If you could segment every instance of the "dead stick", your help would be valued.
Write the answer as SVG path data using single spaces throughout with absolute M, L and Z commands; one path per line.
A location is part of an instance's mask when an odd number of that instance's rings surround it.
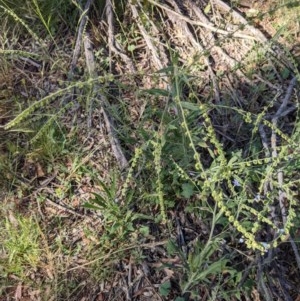
M 92 96 L 96 96 L 100 102 L 102 113 L 104 117 L 106 128 L 110 141 L 113 153 L 121 169 L 127 168 L 128 163 L 122 151 L 121 147 L 117 138 L 116 137 L 115 130 L 111 120 L 104 108 L 104 105 L 107 103 L 105 95 L 99 93 L 100 87 L 95 84 L 93 87 L 93 91 Z M 93 79 L 97 77 L 97 74 L 95 70 L 95 62 L 94 55 L 92 49 L 93 48 L 87 33 L 84 39 L 85 54 L 87 67 L 90 77 Z M 90 112 L 88 112 L 89 116 L 91 113 L 91 106 L 90 108 Z
M 182 20 L 183 20 L 190 24 L 195 25 L 196 25 L 209 29 L 214 32 L 228 36 L 232 36 L 237 38 L 241 38 L 260 41 L 260 38 L 256 36 L 252 36 L 243 34 L 236 32 L 229 32 L 225 30 L 223 30 L 199 21 L 194 21 L 178 13 L 173 11 L 172 9 L 165 6 L 153 0 L 148 0 L 148 2 L 149 2 L 158 7 L 159 7 L 164 10 L 175 15 Z
M 244 26 L 245 24 L 245 28 L 249 30 L 259 41 L 266 43 L 268 40 L 264 34 L 253 26 L 249 24 L 247 20 L 240 14 L 236 11 L 234 10 L 227 4 L 221 0 L 213 0 L 216 4 L 223 8 L 226 12 L 230 12 L 234 18 L 238 19 Z
M 273 126 L 271 138 L 272 156 L 274 158 L 278 157 L 277 150 L 277 137 L 276 133 L 275 128 L 277 128 L 277 124 L 278 120 L 281 115 L 285 110 L 289 100 L 290 100 L 293 90 L 294 87 L 296 83 L 296 77 L 294 77 L 291 81 L 289 86 L 287 90 L 286 96 L 284 98 L 282 103 L 278 109 L 276 113 L 272 119 L 272 124 Z M 281 212 L 283 224 L 285 225 L 287 219 L 286 214 L 286 209 L 284 205 L 284 203 L 285 193 L 280 189 L 279 194 L 279 204 Z M 282 187 L 283 183 L 283 174 L 282 170 L 280 170 L 277 175 L 279 187 L 280 188 Z
M 121 58 L 125 63 L 132 73 L 136 73 L 136 69 L 132 61 L 125 53 L 120 44 L 118 46 L 114 36 L 113 13 L 112 4 L 111 0 L 106 0 L 106 16 L 108 27 L 108 45 L 109 49 L 110 65 L 110 72 L 112 72 L 112 63 L 111 65 L 112 59 L 111 61 L 112 52 L 116 54 L 121 57 Z
M 77 63 L 78 59 L 80 55 L 81 44 L 82 42 L 82 38 L 86 25 L 88 18 L 87 14 L 93 1 L 94 0 L 87 0 L 84 10 L 81 17 L 80 25 L 79 25 L 77 37 L 75 46 L 72 59 L 70 70 L 70 75 L 72 76 Z

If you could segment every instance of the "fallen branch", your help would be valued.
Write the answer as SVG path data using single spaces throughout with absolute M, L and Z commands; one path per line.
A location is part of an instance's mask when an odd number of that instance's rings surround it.
M 158 69 L 159 70 L 163 68 L 164 67 L 162 64 L 158 54 L 155 47 L 151 41 L 151 39 L 146 30 L 142 24 L 142 21 L 140 20 L 138 12 L 136 8 L 136 5 L 130 4 L 130 7 L 132 12 L 133 18 L 137 21 L 137 25 L 146 43 L 146 44 L 150 51 L 152 55 L 152 59 L 153 59 L 155 64 Z
M 181 20 L 176 17 L 177 15 L 181 16 L 179 7 L 178 7 L 177 3 L 173 0 L 169 0 L 169 1 L 173 6 L 176 13 L 176 16 L 175 17 L 170 16 L 169 12 L 166 13 L 173 22 L 178 22 L 180 27 L 184 32 L 185 33 L 188 40 L 193 47 L 200 53 L 204 53 L 204 49 L 201 44 L 197 41 L 196 40 L 190 30 L 184 18 Z M 216 102 L 220 104 L 220 94 L 218 86 L 218 83 L 214 72 L 209 61 L 209 58 L 205 55 L 204 58 L 206 64 L 213 84 L 213 88 L 215 96 Z
M 76 65 L 80 55 L 81 46 L 83 34 L 88 20 L 88 13 L 90 8 L 93 1 L 94 0 L 87 0 L 86 4 L 85 5 L 83 13 L 82 11 L 81 20 L 79 25 L 78 32 L 76 42 L 73 54 L 71 65 L 69 75 L 71 77 L 73 76 Z
M 118 163 L 120 168 L 123 169 L 127 167 L 128 165 L 127 159 L 125 158 L 118 140 L 116 137 L 115 130 L 113 126 L 112 122 L 109 116 L 106 112 L 104 106 L 107 101 L 105 96 L 99 93 L 100 87 L 96 84 L 94 84 L 93 87 L 92 97 L 96 97 L 100 104 L 106 127 L 113 153 Z M 84 39 L 85 54 L 87 67 L 89 74 L 90 78 L 94 79 L 98 76 L 95 70 L 95 61 L 93 52 L 93 48 L 87 33 Z M 91 115 L 92 109 L 90 105 L 88 114 Z
M 206 46 L 206 50 L 211 49 L 215 49 L 218 53 L 218 54 L 222 56 L 229 66 L 234 69 L 237 65 L 238 65 L 236 61 L 232 58 L 219 46 L 218 47 L 218 42 L 213 33 L 211 32 L 207 32 L 208 36 L 208 38 L 203 38 L 202 40 L 206 43 L 205 48 Z M 210 26 L 214 26 L 213 25 L 208 19 L 199 7 L 190 0 L 189 0 L 189 4 L 193 11 L 200 20 L 202 22 Z M 248 77 L 239 69 L 236 70 L 237 75 L 244 79 L 246 81 L 244 82 L 252 83 L 252 81 L 248 79 Z M 210 46 L 209 44 L 210 41 Z
M 286 96 L 284 98 L 282 103 L 278 109 L 276 113 L 272 119 L 272 123 L 273 127 L 271 137 L 272 156 L 274 159 L 278 157 L 277 150 L 277 137 L 275 129 L 277 128 L 278 119 L 280 118 L 282 113 L 286 110 L 286 107 L 291 97 L 293 90 L 294 87 L 296 83 L 296 77 L 294 77 L 291 81 L 289 86 L 287 90 Z M 281 190 L 279 190 L 279 204 L 281 212 L 283 224 L 284 226 L 286 223 L 286 210 L 284 204 L 285 193 Z M 280 189 L 283 185 L 283 174 L 282 170 L 280 170 L 277 175 L 278 183 Z
M 231 36 L 236 38 L 240 38 L 261 41 L 259 37 L 255 36 L 246 35 L 241 33 L 235 32 L 231 32 L 217 28 L 208 24 L 199 21 L 195 21 L 178 13 L 173 11 L 172 9 L 165 6 L 153 0 L 149 0 L 147 1 L 158 7 L 164 10 L 169 13 L 170 13 L 174 15 L 180 19 L 192 25 L 196 25 L 209 29 L 213 32 L 227 36 Z
M 247 20 L 240 14 L 236 11 L 234 10 L 227 4 L 221 0 L 213 0 L 216 4 L 222 8 L 227 12 L 231 14 L 233 18 L 235 18 L 245 26 L 245 29 L 249 30 L 256 38 L 256 40 L 257 40 L 264 43 L 268 42 L 268 38 L 259 30 L 253 26 L 249 24 Z
M 127 56 L 123 50 L 120 45 L 115 45 L 117 44 L 115 40 L 114 32 L 113 17 L 112 5 L 111 0 L 106 0 L 106 15 L 108 26 L 108 37 L 109 57 L 111 58 L 111 53 L 113 52 L 119 56 L 120 56 L 132 73 L 136 73 L 136 69 L 131 59 Z M 112 59 L 110 59 L 110 73 L 112 68 L 111 64 L 112 60 Z

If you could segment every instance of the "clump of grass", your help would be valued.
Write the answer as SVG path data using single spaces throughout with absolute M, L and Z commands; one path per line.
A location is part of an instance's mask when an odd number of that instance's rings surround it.
M 40 261 L 42 252 L 40 244 L 40 236 L 39 227 L 34 217 L 26 217 L 19 215 L 14 215 L 11 210 L 7 217 L 1 220 L 1 232 L 0 236 L 1 244 L 1 261 L 0 259 L 2 273 L 5 277 L 9 277 L 13 275 L 17 277 L 21 280 L 24 280 L 30 276 L 30 272 L 34 272 Z
M 15 32 L 22 32 L 27 31 L 33 39 L 41 43 L 39 44 L 44 46 L 43 38 L 48 36 L 54 41 L 54 37 L 62 27 L 60 25 L 75 27 L 78 10 L 74 4 L 76 2 L 59 0 L 51 1 L 30 0 L 20 1 L 14 1 L 0 0 L 0 11 L 2 11 L 4 17 L 8 18 L 11 21 L 7 23 L 7 28 L 9 29 L 13 28 Z

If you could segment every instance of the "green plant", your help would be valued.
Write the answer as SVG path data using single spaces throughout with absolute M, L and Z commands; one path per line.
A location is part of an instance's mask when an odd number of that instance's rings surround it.
M 199 105 L 199 113 L 203 120 L 203 125 L 205 132 L 202 143 L 198 146 L 205 147 L 211 157 L 211 162 L 208 168 L 203 165 L 201 156 L 201 152 L 197 151 L 191 132 L 185 118 L 185 112 L 178 97 L 177 104 L 182 115 L 182 127 L 189 140 L 190 146 L 194 151 L 195 169 L 198 178 L 191 177 L 183 167 L 177 166 L 184 180 L 189 180 L 197 185 L 201 197 L 212 195 L 219 208 L 227 216 L 229 221 L 245 236 L 248 247 L 264 251 L 266 246 L 268 248 L 277 244 L 276 241 L 280 237 L 285 240 L 295 216 L 295 212 L 293 208 L 295 206 L 294 195 L 289 184 L 282 186 L 289 201 L 285 224 L 277 224 L 269 218 L 271 201 L 278 192 L 279 187 L 275 177 L 279 169 L 281 170 L 289 166 L 287 149 L 287 146 L 282 145 L 279 152 L 275 158 L 266 157 L 262 158 L 244 158 L 235 153 L 227 154 L 219 140 L 216 134 L 211 117 L 214 109 L 218 109 L 218 106 Z M 271 129 L 284 141 L 289 144 L 294 146 L 296 150 L 293 157 L 297 161 L 299 160 L 298 151 L 298 146 L 294 139 L 288 137 L 279 129 L 274 127 L 271 123 L 264 119 L 264 111 L 259 115 L 255 115 L 240 109 L 232 108 L 243 117 L 245 124 L 257 125 L 262 120 L 263 124 Z M 275 241 L 268 246 L 256 241 L 255 236 L 258 231 L 263 227 L 263 224 L 267 224 L 274 229 L 275 233 L 285 233 L 285 235 L 278 235 Z M 278 189 L 269 192 L 266 196 L 268 202 L 261 202 L 257 197 L 264 194 L 263 187 L 268 180 Z M 258 190 L 249 195 L 248 185 L 250 183 Z M 256 220 L 253 227 L 246 226 L 248 222 L 253 219 Z M 254 127 L 253 131 L 257 134 L 257 129 Z M 291 175 L 285 174 L 288 178 Z M 225 192 L 223 187 L 227 187 Z
M 0 236 L 2 248 L 1 261 L 0 259 L 2 274 L 6 277 L 12 274 L 21 279 L 24 279 L 29 276 L 29 271 L 33 272 L 41 259 L 41 247 L 39 243 L 40 236 L 39 227 L 34 217 L 23 217 L 19 215 L 14 215 L 11 211 L 8 217 L 1 222 L 1 236 Z
M 14 1 L 0 0 L 0 11 L 4 12 L 4 16 L 12 18 L 14 22 L 9 22 L 9 28 L 20 26 L 20 30 L 25 29 L 35 40 L 40 42 L 40 45 L 45 45 L 41 38 L 48 35 L 54 42 L 54 34 L 57 34 L 62 24 L 74 27 L 76 26 L 76 19 L 78 16 L 78 10 L 73 8 L 74 2 L 70 1 L 57 0 L 53 1 L 30 0 L 20 1 Z
M 110 241 L 115 241 L 117 244 L 127 239 L 132 234 L 136 231 L 134 226 L 134 222 L 138 219 L 151 219 L 151 217 L 135 212 L 130 209 L 134 195 L 131 193 L 126 195 L 126 198 L 122 200 L 118 198 L 117 189 L 117 180 L 115 175 L 113 175 L 111 184 L 109 186 L 100 181 L 98 182 L 103 190 L 101 193 L 95 193 L 94 198 L 84 204 L 85 207 L 90 209 L 97 210 L 100 212 L 103 219 L 103 223 L 105 230 L 104 236 Z M 124 196 L 124 189 L 123 194 Z
M 297 234 L 297 192 L 299 187 L 298 170 L 300 166 L 299 145 L 299 112 L 294 97 L 287 101 L 286 111 L 280 109 L 286 84 L 294 76 L 299 80 L 297 64 L 288 45 L 297 38 L 297 21 L 298 1 L 281 1 L 267 12 L 238 15 L 226 5 L 226 1 L 215 1 L 214 6 L 208 5 L 203 9 L 193 6 L 195 1 L 165 1 L 94 1 L 86 11 L 83 5 L 93 1 L 65 0 L 0 0 L 1 27 L 0 42 L 0 83 L 1 118 L 0 173 L 13 195 L 10 202 L 28 206 L 15 219 L 5 217 L 1 225 L 3 248 L 1 266 L 8 280 L 3 286 L 14 286 L 12 278 L 22 278 L 25 290 L 32 285 L 26 278 L 25 266 L 37 271 L 45 283 L 45 300 L 76 300 L 89 298 L 86 291 L 100 281 L 109 284 L 110 297 L 118 290 L 115 286 L 128 271 L 128 285 L 135 285 L 134 292 L 140 292 L 145 278 L 153 284 L 164 278 L 158 290 L 161 297 L 183 301 L 190 295 L 194 300 L 205 295 L 211 300 L 240 300 L 255 288 L 256 259 L 266 252 L 278 255 L 287 244 L 280 243 Z M 43 226 L 43 253 L 32 251 L 34 262 L 18 240 L 17 232 L 25 233 L 34 242 L 36 235 L 27 214 L 40 213 Z M 91 41 L 91 50 L 96 52 L 95 71 L 102 76 L 87 78 L 85 65 L 81 57 L 73 67 L 78 48 L 74 50 L 76 26 L 79 43 L 87 33 Z M 114 134 L 130 164 L 120 171 L 109 148 L 110 133 L 102 121 L 102 108 L 113 121 Z M 251 25 L 267 23 L 274 15 L 279 18 L 266 31 L 275 29 L 275 34 L 269 40 Z M 42 169 L 32 177 L 27 177 L 23 170 L 28 161 Z M 278 16 L 283 13 L 292 13 L 284 25 Z M 155 270 L 161 263 L 171 270 Z M 125 267 L 120 274 L 115 272 L 124 261 Z M 254 263 L 251 269 L 244 271 L 250 260 Z M 80 208 L 87 197 L 85 212 Z M 88 129 L 84 118 L 86 113 L 89 117 Z M 144 273 L 139 274 L 139 264 L 143 265 Z M 150 262 L 150 274 L 144 267 Z M 87 23 L 81 27 L 81 21 L 87 19 Z M 128 295 L 134 290 L 129 286 Z M 264 269 L 270 268 L 263 262 Z

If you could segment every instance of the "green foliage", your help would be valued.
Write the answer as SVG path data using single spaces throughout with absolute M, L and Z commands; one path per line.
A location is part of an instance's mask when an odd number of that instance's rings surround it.
M 293 176 L 289 171 L 292 164 L 299 162 L 299 146 L 294 137 L 289 137 L 265 118 L 268 110 L 276 99 L 259 114 L 253 114 L 240 108 L 203 104 L 200 99 L 195 99 L 199 104 L 183 101 L 182 87 L 189 84 L 189 80 L 183 71 L 173 65 L 170 76 L 173 84 L 170 89 L 173 101 L 168 104 L 159 122 L 159 133 L 152 138 L 151 144 L 154 148 L 154 165 L 158 178 L 155 183 L 156 195 L 158 196 L 162 216 L 165 216 L 166 206 L 163 196 L 170 195 L 170 187 L 164 183 L 170 183 L 170 175 L 172 175 L 174 184 L 173 189 L 177 190 L 182 197 L 189 199 L 196 195 L 204 202 L 209 202 L 210 197 L 214 199 L 220 211 L 227 217 L 229 222 L 245 237 L 246 245 L 250 248 L 259 250 L 263 252 L 272 247 L 276 247 L 279 241 L 285 241 L 290 231 L 295 215 L 295 200 L 291 182 Z M 252 140 L 258 135 L 258 127 L 261 123 L 283 140 L 276 157 L 262 154 L 261 148 L 254 151 L 255 143 L 250 140 L 248 152 L 252 155 L 245 157 L 241 155 L 241 149 L 228 154 L 219 139 L 214 127 L 212 116 L 216 116 L 225 109 L 239 115 L 245 126 L 245 131 L 251 132 Z M 276 222 L 270 218 L 270 208 L 277 197 L 280 189 L 284 190 L 288 202 L 286 222 Z M 257 233 L 263 229 L 268 224 L 278 236 L 271 242 L 256 241 Z M 279 170 L 285 171 L 286 184 L 280 187 L 277 181 L 277 174 Z M 164 90 L 150 90 L 144 91 L 149 94 L 164 97 L 168 94 Z M 177 117 L 170 118 L 167 112 L 172 105 L 176 107 Z M 275 188 L 265 195 L 264 188 L 267 182 Z M 293 146 L 294 150 L 293 154 L 289 154 L 287 145 Z M 202 120 L 200 127 L 193 122 L 196 118 Z M 249 221 L 256 221 L 253 225 Z
M 130 235 L 136 231 L 134 226 L 134 222 L 138 219 L 151 219 L 151 217 L 146 216 L 142 214 L 136 213 L 129 209 L 132 199 L 133 195 L 127 195 L 126 201 L 121 205 L 119 199 L 118 201 L 117 192 L 118 192 L 117 187 L 116 177 L 113 175 L 111 184 L 108 186 L 99 180 L 99 183 L 104 191 L 100 194 L 101 193 L 94 194 L 94 198 L 87 202 L 83 205 L 87 208 L 99 211 L 103 217 L 103 222 L 105 229 L 105 234 L 108 240 L 114 240 L 118 243 L 127 239 Z M 145 233 L 145 229 L 144 227 L 140 233 Z
M 28 271 L 35 269 L 41 259 L 41 248 L 39 243 L 40 237 L 39 227 L 33 217 L 29 218 L 20 216 L 14 216 L 10 213 L 10 218 L 7 218 L 1 222 L 1 232 L 0 239 L 2 248 L 0 262 L 1 270 L 1 274 L 7 277 L 10 273 L 24 280 L 28 276 Z
M 145 256 L 136 246 L 145 239 L 153 239 L 150 227 L 143 221 L 150 220 L 159 223 L 161 237 L 173 235 L 173 217 L 177 215 L 177 209 L 204 223 L 210 230 L 209 234 L 190 242 L 186 251 L 171 239 L 167 247 L 168 256 L 179 256 L 182 266 L 171 267 L 180 271 L 179 283 L 182 295 L 174 300 L 185 300 L 184 296 L 189 295 L 196 300 L 202 285 L 210 286 L 211 300 L 222 298 L 229 301 L 232 296 L 242 299 L 236 288 L 243 274 L 231 266 L 232 257 L 224 252 L 225 238 L 230 237 L 232 243 L 237 235 L 243 238 L 248 248 L 263 253 L 276 246 L 296 230 L 296 189 L 299 185 L 298 170 L 300 166 L 299 143 L 300 124 L 298 119 L 293 130 L 288 133 L 270 119 L 283 91 L 274 96 L 265 96 L 268 87 L 278 75 L 287 80 L 292 74 L 300 78 L 297 62 L 289 50 L 281 46 L 289 62 L 276 73 L 269 62 L 271 50 L 287 27 L 279 23 L 275 37 L 265 44 L 256 43 L 241 62 L 237 63 L 233 71 L 244 70 L 250 78 L 257 72 L 253 65 L 260 65 L 267 81 L 250 88 L 250 98 L 262 95 L 261 103 L 251 101 L 239 104 L 225 100 L 214 103 L 201 92 L 202 88 L 194 83 L 203 80 L 193 74 L 192 70 L 181 66 L 181 59 L 170 46 L 172 64 L 152 75 L 137 72 L 123 79 L 110 74 L 91 79 L 83 79 L 58 84 L 55 91 L 40 97 L 35 96 L 25 101 L 18 99 L 19 110 L 15 109 L 11 118 L 3 128 L 6 134 L 26 141 L 26 147 L 15 141 L 3 144 L 4 153 L 0 153 L 0 170 L 10 184 L 14 182 L 14 171 L 20 168 L 17 157 L 36 158 L 49 163 L 48 171 L 59 170 L 64 175 L 53 179 L 52 196 L 61 199 L 73 196 L 74 192 L 70 177 L 79 178 L 87 172 L 99 190 L 85 205 L 86 209 L 95 210 L 103 226 L 96 243 L 89 250 L 92 269 L 102 280 L 115 272 L 113 264 L 124 257 Z M 11 50 L 20 38 L 34 40 L 44 51 L 49 40 L 55 44 L 57 53 L 61 51 L 65 61 L 65 49 L 57 47 L 57 39 L 66 28 L 73 28 L 70 40 L 74 40 L 75 27 L 86 12 L 77 0 L 36 0 L 14 1 L 0 0 L 0 13 L 4 21 L 1 29 L 5 33 L 1 39 L 5 48 L 12 39 L 12 48 L 0 50 L 1 59 L 9 61 L 20 58 L 34 58 L 44 62 L 44 55 L 21 50 Z M 101 181 L 98 169 L 91 168 L 93 150 L 81 161 L 82 146 L 73 153 L 68 147 L 72 142 L 65 133 L 59 117 L 67 115 L 75 104 L 91 111 L 92 99 L 98 97 L 94 91 L 95 83 L 102 89 L 96 92 L 109 97 L 107 103 L 101 103 L 116 121 L 118 138 L 130 161 L 130 165 L 126 171 L 112 173 L 110 180 Z M 7 218 L 1 225 L 1 271 L 6 276 L 13 274 L 23 279 L 27 276 L 26 268 L 36 269 L 40 256 L 38 228 L 33 219 L 17 216 L 15 220 Z M 98 51 L 102 74 L 109 67 L 123 69 L 119 61 L 111 62 L 116 57 L 127 58 L 126 63 L 134 57 L 144 43 L 137 22 L 133 22 L 128 34 L 124 32 L 116 35 L 107 55 L 105 46 Z M 152 20 L 162 12 L 152 3 L 134 1 L 130 4 L 138 5 L 140 22 L 151 34 L 159 29 Z M 231 122 L 239 127 L 235 137 L 246 137 L 247 143 L 235 142 L 230 145 L 220 128 Z M 261 125 L 278 143 L 274 156 L 264 148 L 259 132 Z M 127 1 L 115 1 L 114 9 L 121 31 L 127 29 L 120 23 L 131 19 L 125 12 Z M 271 217 L 271 208 L 277 206 L 278 196 L 284 193 L 286 215 L 281 219 Z M 160 285 L 159 292 L 162 297 L 171 297 L 173 281 L 167 280 Z M 72 256 L 72 251 L 59 238 L 56 242 L 62 255 Z M 93 4 L 99 10 L 89 14 L 90 18 L 101 15 L 105 6 L 104 0 Z M 274 233 L 273 240 L 261 238 L 266 229 Z M 72 158 L 70 169 L 61 158 L 63 153 Z M 251 291 L 253 285 L 250 278 L 242 288 L 246 291 Z M 212 7 L 208 4 L 204 9 L 204 14 L 212 14 Z M 164 49 L 165 38 L 162 34 L 157 42 Z M 289 2 L 283 3 L 282 8 L 299 7 Z M 147 89 L 136 88 L 144 79 L 147 84 Z M 207 68 L 197 61 L 191 68 Z M 280 173 L 284 173 L 284 182 L 279 184 L 278 177 Z M 137 109 L 131 103 L 137 94 Z M 217 72 L 217 80 L 221 79 L 224 72 Z M 60 74 L 50 74 L 49 79 L 55 78 Z M 69 284 L 74 290 L 77 282 Z M 53 63 L 52 67 L 59 65 L 58 61 Z M 163 85 L 155 84 L 163 79 Z M 43 194 L 40 199 L 45 200 L 47 196 Z M 137 117 L 134 122 L 132 117 L 135 113 Z M 149 81 L 154 86 L 149 89 Z M 79 246 L 76 253 L 82 252 Z M 68 71 L 62 69 L 64 76 Z
M 165 281 L 167 282 L 162 283 L 159 288 L 159 292 L 161 296 L 166 297 L 169 295 L 171 288 L 171 282 L 169 281 Z
M 48 35 L 54 40 L 54 34 L 57 34 L 62 24 L 67 25 L 71 27 L 75 27 L 77 22 L 76 17 L 78 17 L 78 10 L 73 1 L 55 0 L 18 0 L 16 1 L 0 0 L 0 12 L 4 12 L 4 16 L 8 16 L 14 20 L 14 22 L 8 22 L 13 26 L 17 26 L 19 25 L 29 33 L 35 40 L 40 42 L 42 46 L 44 43 L 40 35 Z M 45 34 L 43 34 L 43 30 L 45 30 Z

